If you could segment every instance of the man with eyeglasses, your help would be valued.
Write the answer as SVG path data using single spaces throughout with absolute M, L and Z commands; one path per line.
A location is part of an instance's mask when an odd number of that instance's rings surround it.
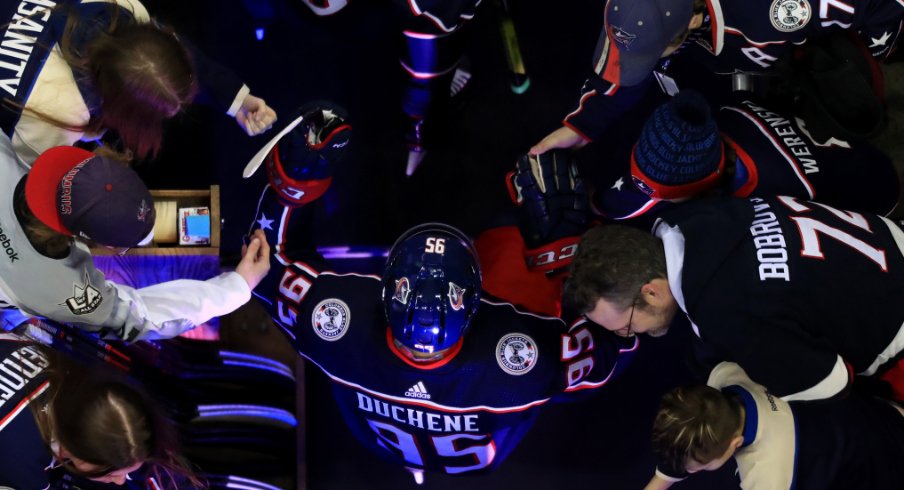
M 898 224 L 879 216 L 847 211 L 782 195 L 775 198 L 703 200 L 682 205 L 665 214 L 654 226 L 652 235 L 616 224 L 594 228 L 583 235 L 564 293 L 564 302 L 597 323 L 622 334 L 643 333 L 658 337 L 665 334 L 679 309 L 687 315 L 694 332 L 719 359 L 737 363 L 756 381 L 787 401 L 832 398 L 847 391 L 855 374 L 880 377 L 891 384 L 896 398 L 904 399 L 904 384 L 897 362 L 904 354 L 904 234 Z

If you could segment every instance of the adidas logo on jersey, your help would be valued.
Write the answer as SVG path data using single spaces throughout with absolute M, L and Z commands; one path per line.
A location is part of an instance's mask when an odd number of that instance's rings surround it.
M 404 394 L 406 397 L 422 399 L 429 400 L 431 397 L 427 390 L 422 381 L 420 381 L 409 388 Z

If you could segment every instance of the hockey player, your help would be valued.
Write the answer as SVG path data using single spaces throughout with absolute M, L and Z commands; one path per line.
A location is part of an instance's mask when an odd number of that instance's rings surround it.
M 294 240 L 304 210 L 287 206 L 283 187 L 271 178 L 262 195 L 255 221 L 277 244 L 272 272 L 255 292 L 268 304 L 274 321 L 293 342 L 298 352 L 332 379 L 335 399 L 349 428 L 370 451 L 421 476 L 424 470 L 453 474 L 490 470 L 498 466 L 519 442 L 536 417 L 539 408 L 560 395 L 603 386 L 618 372 L 637 345 L 637 339 L 621 339 L 584 321 L 569 327 L 559 319 L 523 312 L 508 303 L 489 297 L 481 288 L 481 270 L 471 239 L 449 225 L 431 223 L 411 228 L 400 237 L 390 251 L 382 276 L 332 273 L 310 247 Z M 268 174 L 277 165 L 291 168 L 293 162 L 283 161 L 282 141 L 276 146 L 281 160 L 268 159 Z
M 636 218 L 652 211 L 652 216 L 668 208 L 669 202 L 680 202 L 698 195 L 714 194 L 733 195 L 738 197 L 787 195 L 820 202 L 845 209 L 888 215 L 896 206 L 900 197 L 900 179 L 890 159 L 865 141 L 833 139 L 830 146 L 817 145 L 797 120 L 784 117 L 762 107 L 749 93 L 739 91 L 736 103 L 721 107 L 713 119 L 707 101 L 697 92 L 684 90 L 656 110 L 646 123 L 631 156 L 630 169 L 611 184 L 596 190 L 593 201 L 595 211 L 606 218 L 616 220 Z
M 904 312 L 900 307 L 904 298 L 904 233 L 895 222 L 873 215 L 845 211 L 791 197 L 707 200 L 686 203 L 663 215 L 653 229 L 654 236 L 618 224 L 591 229 L 582 239 L 566 285 L 564 300 L 595 322 L 613 331 L 665 335 L 678 309 L 687 314 L 694 332 L 719 359 L 736 362 L 756 381 L 787 401 L 832 398 L 848 389 L 853 375 L 880 376 L 893 383 L 898 399 L 904 398 L 901 374 L 896 365 L 904 350 Z
M 841 400 L 821 403 L 789 402 L 776 398 L 763 386 L 753 382 L 737 364 L 726 362 L 718 365 L 712 372 L 706 385 L 677 388 L 664 396 L 653 426 L 653 446 L 660 460 L 655 475 L 645 490 L 665 490 L 675 483 L 700 471 L 716 471 L 732 457 L 737 461 L 741 488 L 749 490 L 778 490 L 795 488 L 803 490 L 854 489 L 873 490 L 898 488 L 904 476 L 904 469 L 899 463 L 904 456 L 904 410 L 888 401 L 853 394 Z
M 604 29 L 600 36 L 593 60 L 593 75 L 585 82 L 577 107 L 565 117 L 562 127 L 547 136 L 531 149 L 531 153 L 542 153 L 550 149 L 571 147 L 593 141 L 632 107 L 646 91 L 652 79 L 652 73 L 660 58 L 667 57 L 687 43 L 687 49 L 701 52 L 701 56 L 717 73 L 760 72 L 767 70 L 797 45 L 842 29 L 856 31 L 873 56 L 880 61 L 887 58 L 898 43 L 904 9 L 901 2 L 862 0 L 847 2 L 835 0 L 758 0 L 747 2 L 723 2 L 719 0 L 608 0 L 605 9 Z
M 86 240 L 113 248 L 131 247 L 151 241 L 155 216 L 153 200 L 147 188 L 133 170 L 117 162 L 75 147 L 56 147 L 42 153 L 29 172 L 13 152 L 9 138 L 0 134 L 0 185 L 3 189 L 3 200 L 0 204 L 0 244 L 3 250 L 0 266 L 0 307 L 18 309 L 28 314 L 76 324 L 85 329 L 112 335 L 127 341 L 172 337 L 214 317 L 231 312 L 250 299 L 250 291 L 267 272 L 269 248 L 262 235 L 251 244 L 236 269 L 205 281 L 177 280 L 137 289 L 109 282 L 95 267 Z
M 426 156 L 427 149 L 424 144 L 424 124 L 446 101 L 464 88 L 471 76 L 469 70 L 462 64 L 463 52 L 460 28 L 473 17 L 481 0 L 394 0 L 393 5 L 402 18 L 402 51 L 399 60 L 405 79 L 401 108 L 408 119 L 406 134 L 409 152 L 406 168 L 406 175 L 411 176 Z M 303 0 L 318 15 L 330 15 L 345 7 L 347 2 L 343 0 Z

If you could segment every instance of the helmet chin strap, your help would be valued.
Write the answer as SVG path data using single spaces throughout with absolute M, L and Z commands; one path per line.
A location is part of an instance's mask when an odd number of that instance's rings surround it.
M 440 367 L 454 359 L 461 349 L 464 339 L 462 338 L 452 346 L 446 349 L 427 355 L 427 357 L 415 357 L 415 351 L 405 346 L 392 335 L 392 329 L 388 327 L 386 330 L 386 335 L 387 345 L 393 353 L 407 364 L 418 369 L 428 370 Z
M 396 339 L 393 339 L 395 346 L 402 352 L 406 354 L 412 361 L 426 363 L 437 361 L 445 357 L 450 348 L 444 349 L 440 351 L 429 353 L 420 352 L 409 348 Z

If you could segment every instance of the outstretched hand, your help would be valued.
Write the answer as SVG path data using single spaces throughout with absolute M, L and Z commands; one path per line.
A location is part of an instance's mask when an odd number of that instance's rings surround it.
M 552 149 L 580 148 L 588 143 L 580 134 L 567 126 L 563 126 L 548 135 L 530 149 L 529 153 L 533 155 L 540 155 Z
M 243 101 L 241 107 L 236 114 L 235 118 L 240 127 L 250 136 L 254 136 L 265 132 L 270 129 L 277 119 L 277 116 L 274 110 L 268 106 L 264 100 L 258 97 L 248 94 Z
M 260 228 L 253 233 L 250 244 L 242 246 L 242 258 L 235 270 L 241 276 L 245 279 L 251 289 L 254 289 L 263 279 L 268 273 L 270 266 L 270 246 L 267 241 L 265 234 Z

